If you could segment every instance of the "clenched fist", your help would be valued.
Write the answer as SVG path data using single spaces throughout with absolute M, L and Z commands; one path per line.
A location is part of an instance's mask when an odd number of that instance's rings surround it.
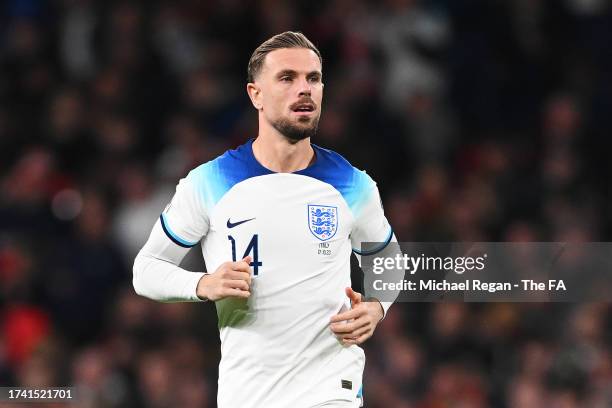
M 220 265 L 214 273 L 205 275 L 199 280 L 196 291 L 197 296 L 202 299 L 216 301 L 228 297 L 242 298 L 247 299 L 250 295 L 251 276 L 250 269 L 251 257 L 248 256 L 238 262 L 226 262 Z
M 381 304 L 377 301 L 364 301 L 361 294 L 347 287 L 344 291 L 351 301 L 351 310 L 332 316 L 330 320 L 330 327 L 337 337 L 344 345 L 361 344 L 372 336 L 377 325 L 384 316 L 384 312 Z

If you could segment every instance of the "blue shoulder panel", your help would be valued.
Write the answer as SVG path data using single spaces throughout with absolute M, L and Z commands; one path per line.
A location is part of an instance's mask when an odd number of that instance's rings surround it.
M 252 139 L 234 150 L 229 150 L 217 158 L 198 167 L 190 172 L 188 176 L 194 179 L 194 184 L 203 198 L 205 206 L 210 209 L 214 207 L 227 191 L 231 189 L 234 185 L 252 177 L 270 174 L 274 174 L 274 172 L 264 167 L 255 159 L 252 149 Z M 312 144 L 316 157 L 315 162 L 307 168 L 293 173 L 314 178 L 331 185 L 341 194 L 354 214 L 358 213 L 361 205 L 366 201 L 375 184 L 366 173 L 355 168 L 345 159 L 341 155 Z
M 258 164 L 254 159 L 251 146 L 251 140 L 249 142 L 240 146 L 234 150 L 227 151 L 222 155 L 213 160 L 201 165 L 190 172 L 188 177 L 192 177 L 195 185 L 201 195 L 204 199 L 205 206 L 210 209 L 214 207 L 224 194 L 236 184 L 249 178 L 272 173 L 271 171 Z
M 309 167 L 295 173 L 312 177 L 329 184 L 339 191 L 347 203 L 353 214 L 359 213 L 360 208 L 366 201 L 375 185 L 374 181 L 363 171 L 359 170 L 354 167 L 343 157 L 339 154 L 330 150 L 322 148 L 313 144 L 313 147 L 317 156 L 315 163 Z

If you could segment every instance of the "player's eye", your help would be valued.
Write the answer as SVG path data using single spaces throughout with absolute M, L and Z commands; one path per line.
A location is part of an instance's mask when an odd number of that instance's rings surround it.
M 293 79 L 289 76 L 282 76 L 280 79 L 280 81 L 285 82 L 289 82 Z
M 313 83 L 317 83 L 320 82 L 321 78 L 318 76 L 311 76 L 310 78 L 309 76 L 309 81 Z

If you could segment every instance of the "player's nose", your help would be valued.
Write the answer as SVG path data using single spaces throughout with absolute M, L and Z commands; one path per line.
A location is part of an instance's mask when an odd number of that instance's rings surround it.
M 310 82 L 304 77 L 299 79 L 298 84 L 299 96 L 310 96 L 312 92 L 312 86 Z

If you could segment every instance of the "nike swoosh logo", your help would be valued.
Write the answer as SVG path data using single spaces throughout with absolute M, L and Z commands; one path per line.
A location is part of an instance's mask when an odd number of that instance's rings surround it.
M 235 227 L 239 225 L 255 219 L 256 218 L 253 218 L 232 223 L 228 217 L 227 224 L 227 228 L 230 229 Z

